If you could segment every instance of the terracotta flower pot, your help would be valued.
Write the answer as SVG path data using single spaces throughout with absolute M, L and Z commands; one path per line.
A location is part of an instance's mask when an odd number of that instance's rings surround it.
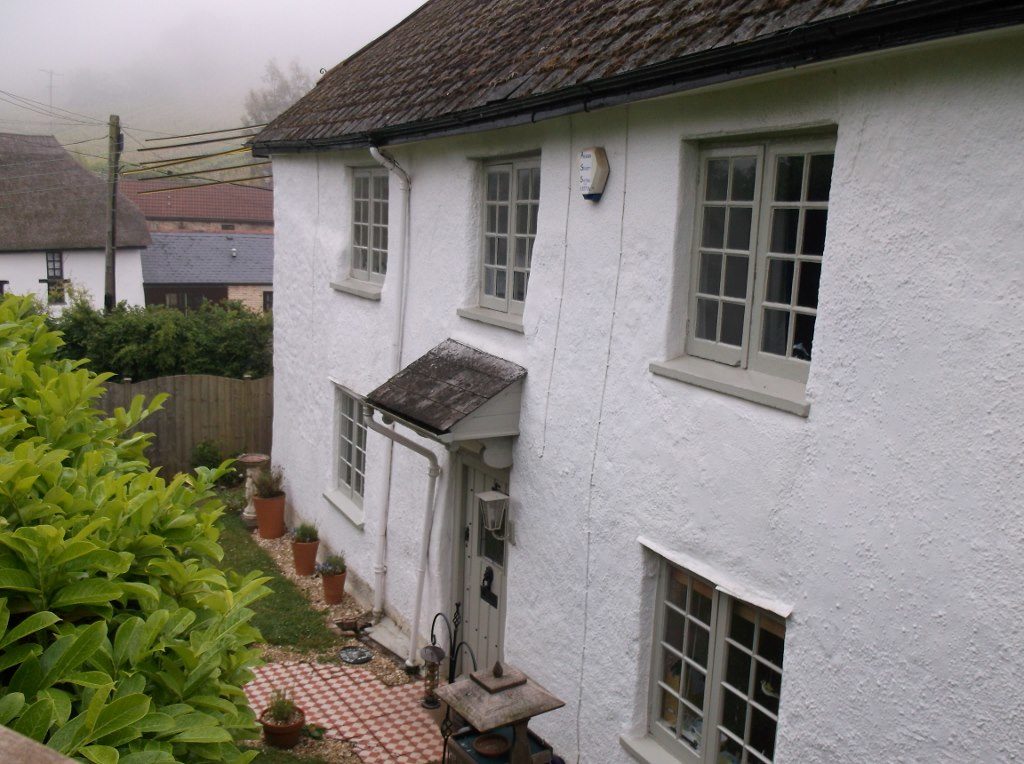
M 337 604 L 341 602 L 343 598 L 345 581 L 347 573 L 332 575 L 322 575 L 324 596 L 325 600 L 328 604 Z
M 293 541 L 292 546 L 294 563 L 296 574 L 304 576 L 308 576 L 313 575 L 315 571 L 316 557 L 320 541 L 306 542 Z
M 260 537 L 266 539 L 278 538 L 284 535 L 285 531 L 284 515 L 285 507 L 285 496 L 283 495 L 267 498 L 254 497 L 253 501 L 257 517 L 257 524 Z
M 264 738 L 267 744 L 276 748 L 287 749 L 295 747 L 300 740 L 305 720 L 303 709 L 296 708 L 297 720 L 286 724 L 280 724 L 260 716 L 259 722 L 263 727 Z

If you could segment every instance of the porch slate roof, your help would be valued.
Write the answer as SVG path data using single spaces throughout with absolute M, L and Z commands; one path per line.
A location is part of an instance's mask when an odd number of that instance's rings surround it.
M 410 364 L 366 396 L 366 402 L 376 408 L 390 413 L 439 435 L 446 432 L 515 382 L 526 376 L 526 369 L 514 363 L 471 347 L 452 339 L 447 339 Z

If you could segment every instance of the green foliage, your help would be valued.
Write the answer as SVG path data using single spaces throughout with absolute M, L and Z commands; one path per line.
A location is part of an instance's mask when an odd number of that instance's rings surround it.
M 319 540 L 318 531 L 317 526 L 307 523 L 303 523 L 295 528 L 293 534 L 295 542 L 306 543 L 311 543 Z
M 327 627 L 325 619 L 326 612 L 313 609 L 305 597 L 292 581 L 284 576 L 274 562 L 256 542 L 238 514 L 226 514 L 218 521 L 222 532 L 220 539 L 225 555 L 221 565 L 244 574 L 256 570 L 265 571 L 269 578 L 270 594 L 252 605 L 255 615 L 252 622 L 261 632 L 266 643 L 300 651 L 334 651 L 348 643 Z
M 219 486 L 233 486 L 239 484 L 243 478 L 242 473 L 233 466 L 233 460 L 225 460 L 218 445 L 213 440 L 203 440 L 193 446 L 190 463 L 193 468 L 202 467 L 213 469 L 226 468 L 222 477 L 217 480 Z
M 322 563 L 318 563 L 316 567 L 318 572 L 323 576 L 330 575 L 339 575 L 346 572 L 347 568 L 345 558 L 343 554 L 331 554 Z
M 246 374 L 261 377 L 272 373 L 272 319 L 269 313 L 255 313 L 234 302 L 206 303 L 198 309 L 186 312 L 160 307 L 130 307 L 123 303 L 109 314 L 94 309 L 81 294 L 72 294 L 69 304 L 61 314 L 49 319 L 51 328 L 61 332 L 65 345 L 58 350 L 58 358 L 87 359 L 91 368 L 139 381 L 161 376 L 181 374 L 207 374 L 239 378 Z
M 259 655 L 249 646 L 260 639 L 249 606 L 268 592 L 259 573 L 225 575 L 215 566 L 222 556 L 216 523 L 223 510 L 211 487 L 223 470 L 206 468 L 166 481 L 148 468 L 143 452 L 151 436 L 133 430 L 162 404 L 163 395 L 144 405 L 141 396 L 109 418 L 94 407 L 107 375 L 94 375 L 77 361 L 56 359 L 60 341 L 25 298 L 9 297 L 0 302 L 0 722 L 78 760 L 135 764 L 182 761 L 250 762 L 253 752 L 242 752 L 233 741 L 255 736 L 255 721 L 242 690 Z
M 254 491 L 256 496 L 262 498 L 273 498 L 284 494 L 283 481 L 283 471 L 279 466 L 271 469 L 259 470 L 254 477 L 253 482 Z
M 278 689 L 272 691 L 271 698 L 266 709 L 264 717 L 278 724 L 286 724 L 293 721 L 296 716 L 297 709 L 293 700 L 289 698 L 286 691 Z

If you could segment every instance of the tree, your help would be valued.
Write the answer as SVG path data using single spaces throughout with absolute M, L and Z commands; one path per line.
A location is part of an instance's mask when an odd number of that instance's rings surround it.
M 268 123 L 312 88 L 313 81 L 309 74 L 302 69 L 296 59 L 291 60 L 287 72 L 282 70 L 275 59 L 271 59 L 267 62 L 263 77 L 264 87 L 250 90 L 245 99 L 246 112 L 242 119 L 249 125 Z

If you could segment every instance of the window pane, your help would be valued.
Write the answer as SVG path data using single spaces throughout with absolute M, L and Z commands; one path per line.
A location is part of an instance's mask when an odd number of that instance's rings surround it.
M 530 180 L 531 170 L 527 169 L 520 169 L 517 173 L 517 190 L 516 197 L 518 199 L 530 199 Z
M 754 623 L 738 608 L 733 605 L 731 616 L 729 635 L 733 640 L 752 649 L 754 638 Z
M 388 178 L 385 174 L 384 176 L 375 176 L 373 184 L 374 192 L 373 196 L 377 199 L 387 198 L 388 194 Z
M 710 596 L 710 589 L 696 582 L 691 592 L 689 611 L 690 614 L 706 625 L 709 624 L 712 606 L 712 602 Z M 701 592 L 700 589 L 707 589 L 707 595 Z
M 695 330 L 695 337 L 712 341 L 717 341 L 717 325 L 718 301 L 701 298 L 697 298 L 697 310 Z
M 752 201 L 754 197 L 756 174 L 756 157 L 738 157 L 733 160 L 733 166 L 731 199 L 737 201 Z
M 759 636 L 758 655 L 781 668 L 783 664 L 784 638 L 784 624 L 775 621 L 763 616 Z
M 515 267 L 522 268 L 528 267 L 528 258 L 527 258 L 529 239 L 522 237 L 516 237 L 514 245 L 515 256 L 514 261 Z
M 791 303 L 793 280 L 795 265 L 794 261 L 773 258 L 769 258 L 766 285 L 765 300 L 769 302 L 787 304 Z
M 707 179 L 705 199 L 711 201 L 723 201 L 727 199 L 729 164 L 729 159 L 721 158 L 723 159 L 709 159 L 707 165 Z
M 817 308 L 818 298 L 821 264 L 816 262 L 802 262 L 800 268 L 799 284 L 797 292 L 797 305 L 810 308 Z
M 776 734 L 776 722 L 757 709 L 752 707 L 750 712 L 752 713 L 750 731 L 749 746 L 769 760 L 773 759 Z
M 810 162 L 807 201 L 828 201 L 830 193 L 830 186 L 834 160 L 834 154 L 812 155 Z
M 706 207 L 704 211 L 704 215 L 702 239 L 702 245 L 706 247 L 718 248 L 722 248 L 724 240 L 724 235 L 726 207 Z
M 754 699 L 763 706 L 774 713 L 778 712 L 781 683 L 781 674 L 763 663 L 757 662 L 754 690 Z
M 742 346 L 743 328 L 743 323 L 745 312 L 745 306 L 732 303 L 722 302 L 722 311 L 721 342 L 739 347 Z
M 730 645 L 727 650 L 727 655 L 725 675 L 725 681 L 742 692 L 746 692 L 749 684 L 751 662 L 751 658 L 741 650 Z
M 674 568 L 670 570 L 670 576 L 666 595 L 666 599 L 677 606 L 681 609 L 685 609 L 687 589 L 687 576 L 678 570 Z
M 502 201 L 508 201 L 510 194 L 510 182 L 511 174 L 507 172 L 503 172 L 498 175 L 497 198 Z
M 682 653 L 685 620 L 683 615 L 670 607 L 665 607 L 665 624 L 664 628 L 663 641 Z
M 691 747 L 695 750 L 699 750 L 701 742 L 703 727 L 703 721 L 699 715 L 695 714 L 687 707 L 683 705 L 682 709 L 680 731 L 680 738 Z
M 775 209 L 773 212 L 770 248 L 771 252 L 792 254 L 796 252 L 797 234 L 799 219 L 799 209 Z
M 691 622 L 686 647 L 686 655 L 703 667 L 707 667 L 708 655 L 708 647 L 709 643 L 708 630 L 695 623 Z M 703 686 L 701 691 L 703 694 Z
M 513 285 L 512 300 L 524 301 L 526 293 L 526 274 L 518 271 L 513 273 Z
M 507 251 L 508 243 L 506 238 L 500 237 L 493 240 L 495 243 L 495 262 L 500 266 L 505 266 L 507 263 Z
M 506 285 L 507 275 L 504 270 L 499 270 L 495 272 L 495 296 L 499 298 L 506 298 Z
M 531 172 L 531 190 L 530 195 L 533 200 L 540 200 L 540 168 L 534 168 Z
M 805 213 L 802 254 L 822 255 L 825 243 L 827 216 L 827 210 L 807 209 Z
M 495 292 L 495 271 L 491 268 L 484 268 L 484 294 L 493 296 Z
M 500 175 L 501 174 L 492 172 L 487 174 L 487 186 L 486 197 L 488 201 L 494 201 L 498 199 L 498 183 Z
M 763 321 L 761 351 L 783 356 L 786 356 L 789 319 L 790 315 L 788 311 L 765 309 Z
M 724 293 L 727 296 L 744 299 L 747 294 L 747 283 L 749 264 L 747 257 L 730 255 L 726 259 Z
M 810 315 L 800 314 L 796 314 L 794 328 L 793 348 L 792 357 L 807 361 L 811 361 L 815 317 Z
M 804 157 L 799 155 L 797 156 L 779 156 L 777 162 L 777 167 L 775 201 L 801 201 Z
M 731 207 L 729 213 L 727 248 L 731 249 L 750 250 L 750 245 L 751 222 L 752 212 L 751 208 Z
M 486 224 L 485 231 L 489 233 L 495 233 L 497 226 L 497 207 L 493 205 L 489 205 L 486 210 Z
M 497 219 L 495 231 L 499 233 L 507 233 L 509 224 L 509 208 L 505 205 L 497 207 Z
M 744 700 L 740 698 L 728 689 L 722 691 L 722 724 L 739 738 L 744 740 L 745 734 L 745 726 L 747 706 Z
M 516 233 L 526 233 L 529 229 L 529 213 L 530 205 L 526 204 L 516 204 Z
M 701 257 L 701 267 L 699 277 L 698 291 L 705 294 L 715 295 L 719 295 L 720 291 L 722 260 L 722 254 L 702 252 Z
M 661 697 L 660 706 L 660 719 L 674 732 L 675 724 L 680 703 L 676 697 L 662 688 L 660 692 Z
M 742 747 L 730 738 L 723 735 L 720 740 L 720 744 L 718 761 L 730 764 L 737 764 L 742 761 L 743 751 Z

